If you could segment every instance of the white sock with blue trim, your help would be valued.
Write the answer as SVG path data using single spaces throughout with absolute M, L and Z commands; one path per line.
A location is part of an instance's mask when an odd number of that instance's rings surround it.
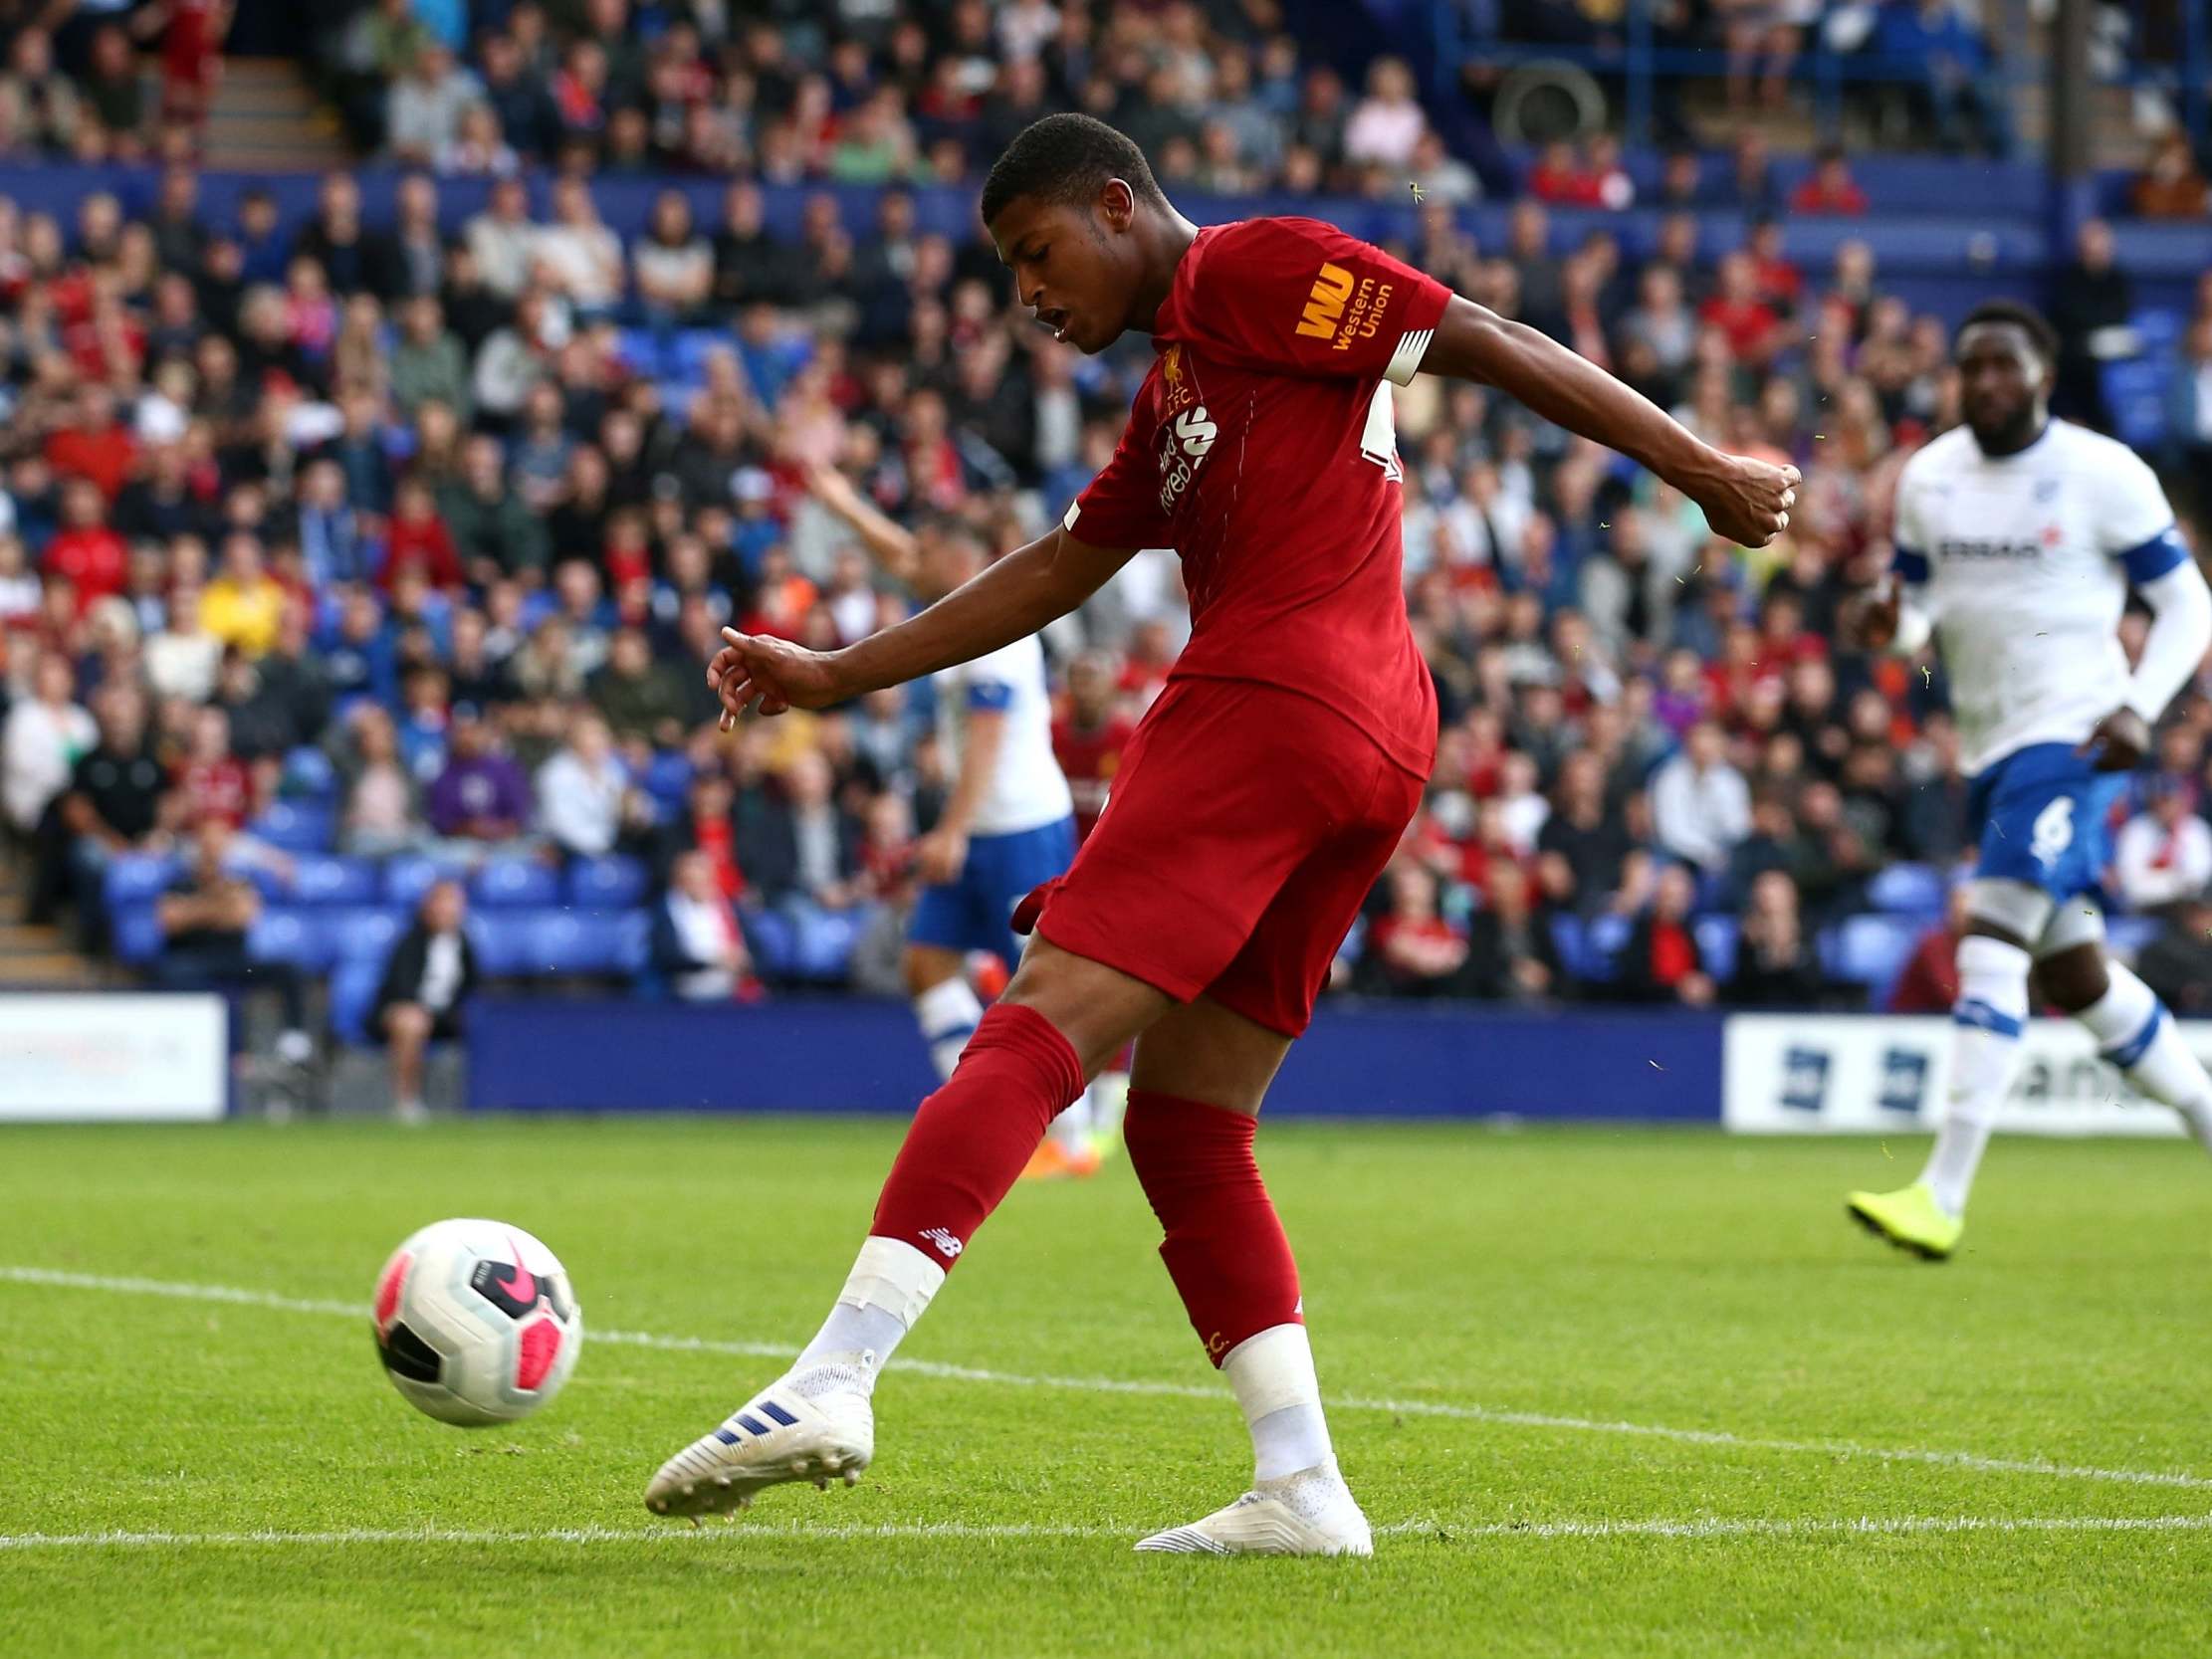
M 1974 1176 L 2020 1059 L 2020 1040 L 2028 1012 L 2029 952 L 2006 941 L 1971 933 L 1958 946 L 1959 993 L 1953 1009 L 1954 1025 L 1946 1116 L 1920 1180 L 1930 1188 L 1938 1205 L 1955 1218 L 1963 1213 Z
M 2105 996 L 2076 1016 L 2097 1040 L 2101 1057 L 2118 1069 L 2140 1095 L 2178 1111 L 2200 1145 L 2212 1152 L 2212 1079 L 2189 1047 L 2163 1003 L 2128 967 L 2116 961 L 2107 961 L 2108 987 Z
M 913 1007 L 941 1081 L 950 1081 L 966 1044 L 983 1017 L 983 1005 L 965 977 L 957 975 L 922 992 L 913 999 Z

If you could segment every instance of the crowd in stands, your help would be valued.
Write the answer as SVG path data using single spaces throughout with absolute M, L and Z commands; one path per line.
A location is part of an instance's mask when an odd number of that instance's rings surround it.
M 481 212 L 453 213 L 434 170 L 409 172 L 387 220 L 338 172 L 302 222 L 250 191 L 232 215 L 203 212 L 190 168 L 167 167 L 140 207 L 95 192 L 66 223 L 0 202 L 0 637 L 7 702 L 0 802 L 35 871 L 32 908 L 173 983 L 331 982 L 352 1033 L 386 1035 L 411 1056 L 452 1029 L 464 986 L 525 972 L 618 976 L 672 997 L 753 997 L 798 983 L 895 987 L 899 919 L 948 784 L 925 684 L 721 734 L 701 668 L 725 623 L 829 647 L 898 620 L 914 602 L 849 530 L 851 494 L 926 535 L 955 521 L 1001 552 L 1040 532 L 1110 453 L 1150 351 L 1143 338 L 1083 360 L 1018 314 L 987 243 L 924 232 L 896 187 L 862 210 L 818 194 L 791 235 L 771 228 L 756 175 L 881 181 L 974 158 L 1065 96 L 1146 129 L 1174 187 L 1279 139 L 1264 177 L 1302 187 L 1406 179 L 1427 131 L 1397 67 L 1379 64 L 1363 101 L 1302 67 L 1260 28 L 1241 58 L 1187 33 L 1266 6 L 1132 10 L 958 2 L 946 14 L 971 51 L 944 58 L 896 7 L 855 6 L 827 57 L 793 54 L 804 21 L 738 31 L 744 75 L 707 70 L 702 32 L 681 21 L 641 43 L 620 0 L 588 0 L 584 32 L 559 36 L 528 0 L 468 48 L 538 126 L 412 86 L 460 72 L 429 19 L 395 1 L 362 14 L 348 38 L 406 63 L 383 141 L 432 165 L 512 148 L 562 159 L 580 130 L 596 162 L 533 181 L 504 171 Z M 1718 541 L 1678 494 L 1478 387 L 1421 379 L 1398 395 L 1409 610 L 1439 689 L 1443 727 L 1430 800 L 1344 953 L 1343 984 L 1370 994 L 1788 1006 L 1938 994 L 1946 878 L 1963 855 L 1964 791 L 1940 671 L 1839 650 L 1838 605 L 1887 567 L 1890 492 L 1904 456 L 1956 417 L 1945 324 L 1889 295 L 1865 243 L 1801 270 L 1766 216 L 1717 261 L 1698 257 L 1697 193 L 1758 190 L 1766 157 L 1751 141 L 1711 187 L 1680 166 L 1655 253 L 1637 264 L 1605 229 L 1566 239 L 1538 194 L 1515 205 L 1502 243 L 1478 246 L 1438 187 L 1400 253 L 1477 301 L 1554 333 L 1721 445 L 1798 462 L 1807 476 L 1787 538 L 1755 553 Z M 1090 811 L 1189 627 L 1175 558 L 1150 551 L 1046 639 L 1065 691 L 1059 745 Z M 2211 868 L 2212 705 L 2192 696 L 2169 724 L 2117 841 L 2113 900 L 2138 914 L 2196 915 Z M 606 225 L 594 190 L 610 169 L 741 165 L 711 223 L 671 189 L 633 237 Z M 2091 236 L 2059 319 L 2083 351 L 2110 295 Z M 1812 175 L 1824 211 L 1858 212 L 1840 155 Z M 2212 276 L 2185 330 L 2197 365 L 2212 365 Z M 2202 471 L 2212 432 L 2200 413 L 2171 461 Z M 1243 109 L 1237 148 L 1209 136 Z

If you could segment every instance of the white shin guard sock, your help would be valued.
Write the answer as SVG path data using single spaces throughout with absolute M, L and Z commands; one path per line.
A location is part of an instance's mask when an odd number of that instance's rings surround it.
M 1922 1176 L 1940 1206 L 1953 1216 L 1963 1213 L 1973 1178 L 2018 1064 L 2021 1035 L 2028 1010 L 2029 952 L 2014 945 L 1982 935 L 1968 935 L 1958 945 L 1959 995 L 1955 1004 L 1947 1114 Z
M 1253 1441 L 1256 1480 L 1274 1480 L 1325 1464 L 1332 1457 L 1332 1447 L 1323 1411 L 1307 1332 L 1301 1324 L 1286 1324 L 1263 1331 L 1237 1345 L 1223 1359 L 1220 1368 L 1233 1389 Z
M 869 1236 L 863 1244 L 837 1302 L 823 1326 L 794 1362 L 793 1370 L 801 1370 L 832 1357 L 868 1350 L 875 1355 L 875 1369 L 879 1369 L 920 1317 L 946 1279 L 945 1269 L 905 1241 Z M 874 1370 L 868 1371 L 867 1382 L 872 1387 Z
M 983 1016 L 983 1005 L 966 978 L 956 975 L 920 993 L 912 1000 L 916 1016 L 941 1082 L 950 1079 L 967 1042 Z
M 2124 963 L 2107 962 L 2109 986 L 2105 995 L 2076 1016 L 2096 1039 L 2101 1057 L 2116 1067 L 2139 1093 L 2180 1113 L 2199 1143 L 2212 1152 L 2212 1082 L 2158 997 Z

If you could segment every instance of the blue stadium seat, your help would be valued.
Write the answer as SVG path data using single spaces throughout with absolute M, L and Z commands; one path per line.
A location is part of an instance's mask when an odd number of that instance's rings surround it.
M 2106 363 L 2100 372 L 2104 403 L 2111 417 L 2114 436 L 2136 450 L 2158 450 L 2167 438 L 2167 395 L 2173 367 L 2168 359 L 2137 358 Z
M 149 903 L 165 892 L 180 872 L 180 863 L 168 857 L 142 854 L 126 854 L 114 858 L 107 867 L 103 878 L 106 907 L 111 912 Z
M 1561 914 L 1553 918 L 1551 924 L 1553 943 L 1562 964 L 1570 976 L 1577 978 L 1587 977 L 1585 970 L 1587 943 L 1586 928 L 1580 918 L 1570 914 Z
M 1891 916 L 1863 915 L 1849 918 L 1834 931 L 1829 966 L 1835 978 L 1867 987 L 1871 1004 L 1880 1005 L 1928 924 L 1921 920 Z
M 557 976 L 608 974 L 618 970 L 621 940 L 618 917 L 559 911 L 538 911 L 518 918 L 525 974 Z
M 1886 913 L 1930 917 L 1941 913 L 1945 906 L 1947 886 L 1943 873 L 1930 866 L 1915 864 L 1896 864 L 1885 867 L 1875 876 L 1868 889 L 1868 900 L 1876 910 Z
M 110 917 L 111 936 L 115 955 L 124 963 L 143 964 L 160 955 L 164 941 L 164 935 L 153 905 L 147 903 L 111 910 Z
M 369 861 L 342 857 L 309 855 L 296 859 L 288 895 L 302 905 L 360 906 L 375 903 L 380 885 L 376 866 Z
M 333 798 L 338 790 L 335 769 L 328 755 L 317 747 L 303 746 L 291 750 L 285 759 L 282 777 L 282 791 L 288 797 L 327 802 Z
M 616 357 L 633 372 L 652 377 L 658 374 L 662 366 L 659 339 L 653 330 L 645 328 L 622 328 L 617 334 Z
M 616 950 L 616 964 L 619 971 L 632 976 L 644 975 L 650 969 L 652 921 L 651 913 L 641 909 L 631 909 L 616 917 L 617 939 Z
M 1595 919 L 1589 924 L 1585 937 L 1583 977 L 1596 983 L 1610 983 L 1619 976 L 1619 955 L 1634 929 L 1631 919 L 1613 915 L 1605 915 Z
M 365 907 L 356 909 L 315 913 L 315 925 L 328 933 L 332 941 L 332 959 L 341 963 L 369 961 L 381 968 L 398 936 L 408 924 L 408 914 L 387 908 Z
M 286 909 L 266 908 L 249 930 L 248 950 L 255 960 L 285 962 L 311 972 L 327 969 L 334 950 L 335 938 L 313 914 Z
M 645 773 L 642 787 L 665 807 L 680 804 L 686 796 L 694 775 L 694 768 L 688 756 L 678 751 L 663 751 L 655 753 Z
M 718 352 L 732 352 L 733 340 L 721 330 L 706 328 L 684 329 L 676 335 L 673 369 L 677 377 L 696 385 L 705 382 L 708 362 Z
M 324 852 L 331 847 L 336 814 L 326 804 L 280 800 L 271 805 L 247 830 L 252 836 L 282 850 L 293 853 Z
M 340 1041 L 357 1046 L 372 1040 L 365 1023 L 381 983 L 382 964 L 364 960 L 347 960 L 338 963 L 329 979 L 329 1010 L 332 1031 Z
M 1733 976 L 1739 939 L 1739 923 L 1734 917 L 1710 916 L 1698 920 L 1693 926 L 1693 934 L 1702 957 L 1705 974 L 1723 984 Z
M 553 907 L 560 903 L 560 883 L 557 873 L 552 868 L 533 860 L 509 858 L 490 861 L 479 870 L 474 881 L 472 895 L 476 902 L 488 908 L 510 909 Z
M 430 887 L 445 879 L 466 880 L 468 871 L 462 866 L 419 856 L 402 856 L 388 860 L 383 869 L 382 898 L 388 904 L 412 910 L 418 906 Z
M 2129 321 L 2137 337 L 2139 355 L 2146 357 L 2162 357 L 2176 350 L 2180 344 L 2184 321 L 2183 314 L 2177 311 L 2161 309 L 2147 309 L 2136 313 Z
M 851 956 L 869 917 L 866 911 L 836 911 L 805 909 L 798 914 L 795 970 L 802 979 L 826 983 L 842 982 L 848 975 Z
M 764 911 L 741 911 L 741 924 L 758 969 L 766 978 L 780 979 L 791 977 L 796 972 L 797 949 L 796 930 L 788 918 L 777 912 Z
M 629 909 L 643 901 L 648 884 L 645 866 L 637 859 L 617 855 L 603 858 L 578 860 L 569 867 L 567 887 L 569 903 L 583 909 Z
M 472 920 L 468 930 L 480 972 L 490 978 L 512 978 L 528 972 L 523 926 L 524 916 L 520 913 L 501 913 L 489 919 L 480 916 Z

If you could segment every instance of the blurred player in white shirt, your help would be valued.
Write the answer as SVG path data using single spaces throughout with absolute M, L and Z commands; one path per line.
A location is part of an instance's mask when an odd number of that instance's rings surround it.
M 2154 993 L 2108 953 L 2094 894 L 2109 854 L 2108 818 L 2126 778 L 2150 750 L 2151 725 L 2198 669 L 2212 640 L 2212 599 L 2151 470 L 2124 445 L 2048 415 L 2057 342 L 2049 323 L 2024 306 L 1992 301 L 1968 315 L 1955 340 L 1964 421 L 1908 460 L 1898 482 L 1894 532 L 1896 585 L 1855 610 L 1861 642 L 1915 654 L 1934 634 L 1950 681 L 1979 855 L 1961 942 L 1947 1116 L 1920 1180 L 1894 1193 L 1853 1192 L 1848 1211 L 1874 1232 L 1930 1260 L 1955 1249 L 1973 1176 L 2017 1068 L 2033 973 L 2043 996 L 2082 1022 L 2138 1093 L 2178 1110 L 2199 1141 L 2212 1150 L 2212 1085 Z M 2132 674 L 2117 635 L 2130 588 L 2155 617 Z
M 1052 711 L 1044 657 L 1038 638 L 1030 637 L 932 676 L 939 738 L 954 780 L 943 813 L 917 846 L 917 872 L 923 884 L 908 931 L 903 970 L 921 1030 L 940 1078 L 948 1080 L 983 1015 L 983 1005 L 968 976 L 967 955 L 975 949 L 996 953 L 1011 972 L 1021 952 L 1010 923 L 1015 905 L 1033 890 L 1065 873 L 1077 847 L 1071 793 L 1052 748 Z M 809 486 L 816 500 L 852 527 L 879 567 L 931 603 L 983 571 L 988 552 L 965 527 L 941 526 L 918 536 L 876 511 L 842 475 L 823 467 L 810 470 Z M 1103 1074 L 1079 1101 L 1060 1114 L 1026 1173 L 1034 1176 L 1087 1175 L 1096 1171 L 1127 1088 L 1125 1076 Z

